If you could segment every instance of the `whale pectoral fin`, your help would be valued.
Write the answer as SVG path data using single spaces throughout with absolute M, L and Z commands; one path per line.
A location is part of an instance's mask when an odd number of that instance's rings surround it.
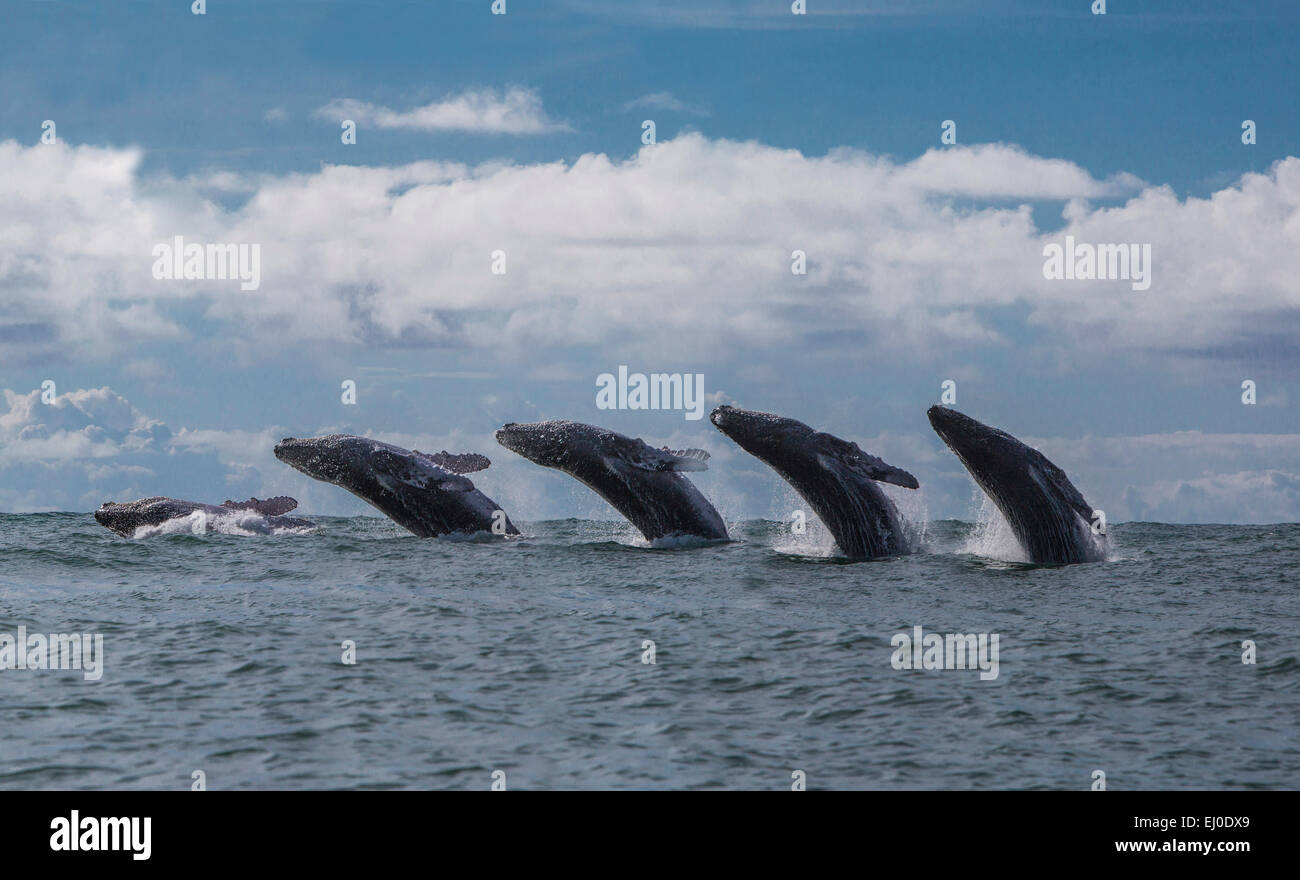
M 818 442 L 823 451 L 836 457 L 848 467 L 870 479 L 912 489 L 919 489 L 919 483 L 913 475 L 902 469 L 888 464 L 878 457 L 865 452 L 855 443 L 824 433 L 818 433 Z
M 487 469 L 492 464 L 486 456 L 476 453 L 453 454 L 445 451 L 434 454 L 423 453 L 417 450 L 412 450 L 413 454 L 421 457 L 449 471 L 459 474 L 470 473 Z
M 262 500 L 253 497 L 246 501 L 238 502 L 227 500 L 220 506 L 235 510 L 250 510 L 268 516 L 279 516 L 295 509 L 299 505 L 296 500 L 287 496 L 278 496 L 273 498 Z
M 707 461 L 710 457 L 710 453 L 702 449 L 696 448 L 689 448 L 681 450 L 673 450 L 663 447 L 660 452 L 673 458 L 668 469 L 676 471 L 703 471 L 708 469 Z
M 706 450 L 693 448 L 681 450 L 672 450 L 665 448 L 655 449 L 639 439 L 638 446 L 629 452 L 626 458 L 629 464 L 643 470 L 658 472 L 667 471 L 707 471 L 707 460 L 710 456 Z
M 644 442 L 645 449 L 633 464 L 648 471 L 707 471 L 708 452 L 701 450 L 671 450 L 666 446 L 657 449 Z
M 915 476 L 900 468 L 890 465 L 879 458 L 865 453 L 861 453 L 865 468 L 868 475 L 871 479 L 911 489 L 919 489 L 919 483 Z

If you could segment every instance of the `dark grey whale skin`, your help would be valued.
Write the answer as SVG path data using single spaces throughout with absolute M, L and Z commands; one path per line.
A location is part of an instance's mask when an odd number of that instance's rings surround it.
M 260 502 L 255 499 L 245 502 L 216 505 L 180 500 L 162 496 L 154 496 L 127 503 L 105 502 L 94 514 L 96 521 L 123 537 L 132 537 L 141 526 L 156 526 L 174 518 L 185 517 L 200 510 L 215 517 L 228 515 L 244 510 L 260 514 L 262 518 L 255 524 L 245 520 L 244 527 L 255 526 L 255 531 L 268 533 L 273 530 L 287 528 L 312 528 L 316 524 L 304 519 L 284 516 L 278 514 L 294 509 L 298 503 L 291 498 L 280 497 Z
M 446 534 L 492 532 L 498 505 L 484 494 L 462 473 L 484 469 L 491 464 L 486 457 L 474 454 L 453 455 L 446 452 L 430 455 L 355 435 L 337 434 L 314 438 L 285 438 L 273 450 L 278 459 L 315 479 L 337 485 L 358 496 L 418 537 L 434 537 Z M 503 511 L 499 517 L 505 535 L 519 535 L 518 530 Z
M 769 413 L 721 405 L 710 414 L 710 420 L 719 430 L 778 473 L 806 501 L 833 536 L 842 555 L 858 560 L 911 553 L 903 521 L 891 500 L 877 485 L 877 480 L 915 489 L 919 486 L 914 476 L 862 451 L 856 444 L 816 430 L 797 420 Z
M 936 405 L 926 412 L 933 428 L 963 464 L 975 481 L 1002 513 L 1031 562 L 1039 564 L 1068 564 L 1104 561 L 1108 556 L 1108 539 L 1103 535 L 1094 535 L 1091 527 L 1093 509 L 1063 471 L 1039 452 L 1006 432 L 993 428 L 950 408 Z
M 724 521 L 703 494 L 680 471 L 706 469 L 707 454 L 701 450 L 674 451 L 657 449 L 642 441 L 596 426 L 562 419 L 528 424 L 508 423 L 495 433 L 500 444 L 541 466 L 559 469 L 593 489 L 639 530 L 647 541 L 683 536 L 715 540 L 729 540 Z

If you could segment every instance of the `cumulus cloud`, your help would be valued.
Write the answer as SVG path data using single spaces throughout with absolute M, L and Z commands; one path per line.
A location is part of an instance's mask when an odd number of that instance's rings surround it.
M 513 86 L 503 91 L 488 89 L 468 90 L 416 108 L 402 111 L 350 98 L 334 99 L 316 111 L 316 116 L 336 121 L 351 119 L 361 125 L 372 125 L 379 128 L 430 131 L 455 131 L 492 134 L 522 135 L 551 133 L 571 130 L 567 125 L 550 119 L 544 109 L 541 97 L 533 90 Z
M 74 460 L 108 458 L 124 454 L 162 449 L 170 438 L 170 431 L 160 422 L 146 417 L 109 388 L 78 390 L 57 396 L 48 404 L 42 402 L 42 393 L 39 389 L 23 395 L 4 389 L 7 412 L 0 414 L 0 443 L 6 465 L 37 462 L 59 464 Z
M 776 345 L 860 351 L 897 363 L 1005 345 L 1010 335 L 1048 338 L 1063 365 L 1131 355 L 1177 371 L 1194 362 L 1262 353 L 1293 359 L 1300 326 L 1300 248 L 1300 159 L 1289 158 L 1207 198 L 1186 198 L 1123 174 L 1100 180 L 1074 164 L 998 144 L 935 150 L 906 163 L 847 149 L 821 156 L 692 134 L 645 148 L 623 160 L 588 153 L 571 162 L 465 165 L 427 161 L 391 167 L 324 166 L 318 173 L 184 179 L 141 177 L 137 151 L 0 142 L 0 195 L 7 207 L 0 221 L 0 353 L 23 361 L 72 349 L 106 358 L 141 342 L 237 337 L 253 351 L 306 342 L 450 347 L 488 351 L 505 362 L 585 348 L 612 359 L 683 357 L 706 349 L 718 364 Z M 192 241 L 261 243 L 262 288 L 254 295 L 217 281 L 154 281 L 151 246 L 178 233 Z M 1139 242 L 1152 244 L 1152 285 L 1144 292 L 1123 281 L 1054 281 L 1043 278 L 1043 247 L 1068 235 L 1081 242 Z M 1036 226 L 1030 202 L 1062 200 L 1064 226 L 1047 234 Z M 205 326 L 197 332 L 178 317 L 177 304 L 193 301 Z M 807 253 L 807 276 L 790 273 L 794 250 Z M 246 196 L 235 208 L 212 194 L 222 187 Z M 506 254 L 506 275 L 490 271 L 496 250 Z M 1092 204 L 1135 189 L 1120 204 Z

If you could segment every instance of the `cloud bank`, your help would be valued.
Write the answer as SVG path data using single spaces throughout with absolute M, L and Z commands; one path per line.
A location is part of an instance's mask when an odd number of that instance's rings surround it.
M 1168 368 L 1262 351 L 1293 360 L 1300 323 L 1300 159 L 1289 158 L 1207 198 L 1183 198 L 1125 175 L 1099 180 L 1075 164 L 999 144 L 934 150 L 905 163 L 847 149 L 818 157 L 756 144 L 686 135 L 621 160 L 590 153 L 568 163 L 460 165 L 430 161 L 391 167 L 324 166 L 318 173 L 249 177 L 217 173 L 183 180 L 141 177 L 137 150 L 0 143 L 0 200 L 0 354 L 27 361 L 74 348 L 104 357 L 149 341 L 220 337 L 225 326 L 251 342 L 450 346 L 488 351 L 506 360 L 583 346 L 621 360 L 707 351 L 718 360 L 777 344 L 824 348 L 828 337 L 895 362 L 1006 345 L 1013 332 L 1049 335 L 1064 364 L 1134 355 Z M 261 243 L 262 289 L 246 295 L 224 282 L 152 280 L 150 248 L 176 234 L 190 241 Z M 1054 281 L 1043 278 L 1043 247 L 1068 235 L 1081 242 L 1151 243 L 1153 285 L 1140 293 L 1121 281 Z M 1032 203 L 1062 201 L 1062 228 L 1046 233 L 1035 225 Z M 181 317 L 180 304 L 207 323 L 199 334 Z M 806 253 L 807 275 L 791 274 L 795 250 Z M 494 252 L 503 252 L 505 274 L 493 274 Z M 1122 203 L 1093 205 L 1129 191 Z M 225 208 L 221 193 L 243 200 Z

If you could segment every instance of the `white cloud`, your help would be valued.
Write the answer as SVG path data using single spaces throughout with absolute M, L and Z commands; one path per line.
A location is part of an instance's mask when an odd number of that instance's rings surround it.
M 1266 523 L 1300 521 L 1300 434 L 1205 433 L 1200 431 L 1181 431 L 1162 434 L 1072 438 L 1020 437 L 1064 469 L 1089 502 L 1107 513 L 1109 521 L 1141 520 L 1176 523 L 1209 522 Z
M 1266 471 L 1260 472 L 1217 473 L 1192 479 L 1161 481 L 1145 487 L 1130 487 L 1124 500 L 1130 518 L 1158 522 L 1183 523 L 1211 523 L 1216 522 L 1261 523 L 1293 522 L 1300 518 L 1300 472 Z
M 130 346 L 191 335 L 173 319 L 175 303 L 194 299 L 205 308 L 203 340 L 235 339 L 251 353 L 309 342 L 451 346 L 489 351 L 504 363 L 584 348 L 616 362 L 674 359 L 708 351 L 716 363 L 748 360 L 750 350 L 786 345 L 827 351 L 827 337 L 895 363 L 980 351 L 1037 334 L 1048 335 L 1062 363 L 1132 355 L 1177 371 L 1189 361 L 1263 353 L 1292 358 L 1299 319 L 1300 159 L 1289 158 L 1205 199 L 1179 199 L 1165 187 L 1146 187 L 1122 204 L 1094 207 L 1085 200 L 1110 197 L 1138 184 L 1127 174 L 1099 180 L 1077 165 L 1003 145 L 948 148 L 902 163 L 848 149 L 817 157 L 789 150 L 690 135 L 642 149 L 624 161 L 589 153 L 569 163 L 463 165 L 428 161 L 393 167 L 325 166 L 318 173 L 251 177 L 210 174 L 200 179 L 141 178 L 136 150 L 0 143 L 0 198 L 7 207 L 0 219 L 0 356 L 50 357 L 70 348 L 111 358 Z M 219 282 L 165 282 L 150 278 L 152 245 L 180 233 L 192 241 L 261 243 L 262 290 L 242 295 Z M 1067 234 L 1085 242 L 1151 242 L 1154 264 L 1152 289 L 1137 293 L 1125 282 L 1047 281 L 1042 276 L 1042 248 Z M 1063 229 L 1047 235 L 1036 228 L 1028 201 L 1066 198 Z M 238 209 L 225 209 L 207 193 L 225 187 L 250 194 Z M 807 251 L 808 276 L 791 276 L 790 253 Z M 494 250 L 508 253 L 507 276 L 489 271 Z
M 41 391 L 35 390 L 25 395 L 4 389 L 7 412 L 0 414 L 0 444 L 5 465 L 36 462 L 50 464 L 89 459 L 100 459 L 161 448 L 170 439 L 170 433 L 160 422 L 147 418 L 111 389 L 105 387 L 97 389 L 82 389 L 59 395 L 49 405 L 41 402 Z
M 627 102 L 623 106 L 623 110 L 643 109 L 662 110 L 704 116 L 709 116 L 711 111 L 706 107 L 694 105 L 685 102 L 678 98 L 670 92 L 662 91 L 647 94 Z
M 1073 162 L 1034 156 L 1015 146 L 1002 144 L 980 144 L 957 150 L 934 148 L 899 169 L 897 177 L 900 183 L 919 191 L 981 199 L 1057 199 L 1117 197 L 1138 192 L 1144 184 L 1140 179 L 1128 173 L 1120 173 L 1099 182 Z
M 370 125 L 387 129 L 409 129 L 425 131 L 456 131 L 480 133 L 521 135 L 550 133 L 571 130 L 567 125 L 551 120 L 545 112 L 540 96 L 533 90 L 513 86 L 503 92 L 490 89 L 468 90 L 410 110 L 402 111 L 350 98 L 335 99 L 317 110 L 315 115 L 335 121 L 351 119 L 361 126 Z

